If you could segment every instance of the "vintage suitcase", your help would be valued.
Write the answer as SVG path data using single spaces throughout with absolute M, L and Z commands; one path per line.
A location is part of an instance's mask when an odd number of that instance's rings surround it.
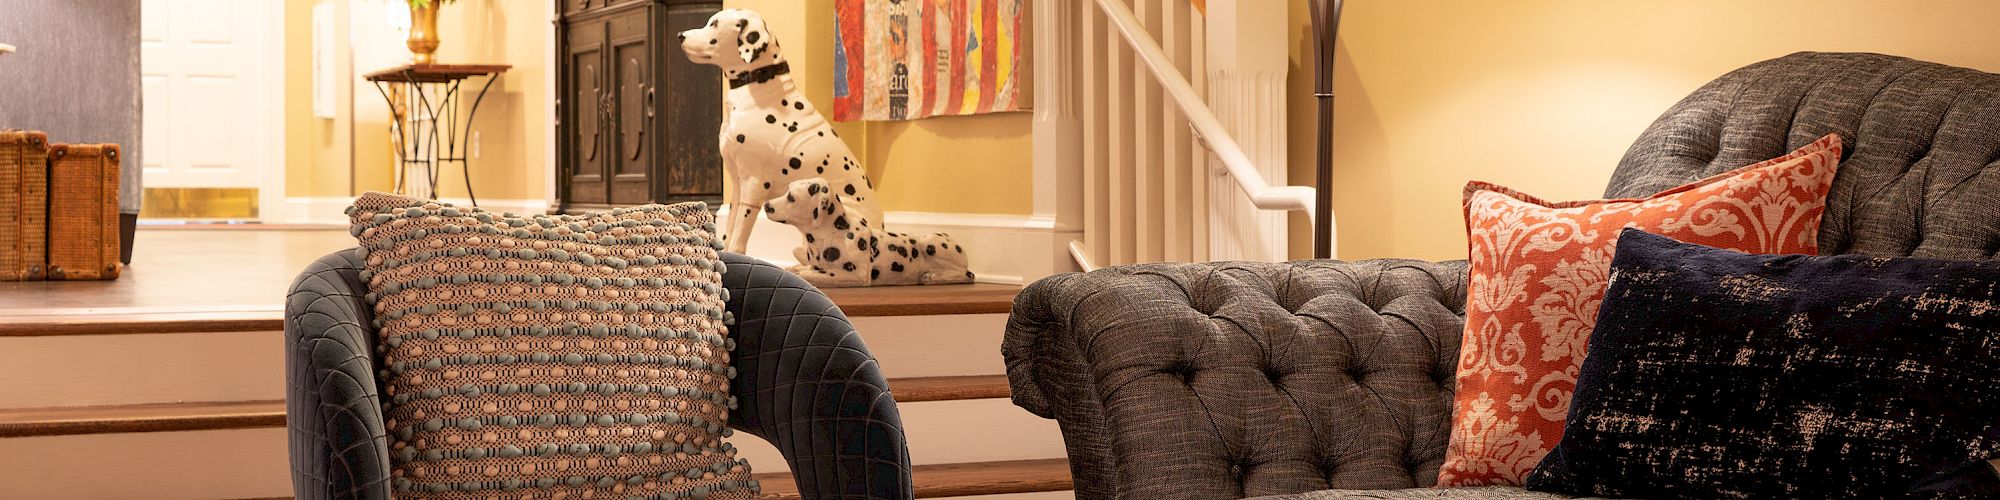
M 118 198 L 121 153 L 116 144 L 54 144 L 48 152 L 48 233 L 47 280 L 115 280 L 122 272 Z
M 46 259 L 46 207 L 47 137 L 42 132 L 8 130 L 0 132 L 0 281 L 28 281 L 44 279 Z

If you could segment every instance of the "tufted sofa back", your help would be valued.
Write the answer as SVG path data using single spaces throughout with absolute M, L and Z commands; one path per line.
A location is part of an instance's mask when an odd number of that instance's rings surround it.
M 1976 259 L 2000 258 L 2000 75 L 1881 54 L 1808 52 L 1790 55 L 1737 69 L 1698 89 L 1671 108 L 1644 132 L 1622 160 L 1605 193 L 1607 197 L 1642 197 L 1679 184 L 1779 155 L 1831 132 L 1841 134 L 1847 147 L 1822 219 L 1821 253 Z

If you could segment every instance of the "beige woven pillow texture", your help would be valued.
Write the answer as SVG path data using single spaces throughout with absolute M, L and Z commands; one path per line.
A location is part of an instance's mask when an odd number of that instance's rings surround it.
M 378 332 L 380 373 L 391 449 L 392 488 L 399 498 L 453 499 L 600 498 L 753 498 L 759 491 L 748 464 L 735 458 L 725 420 L 731 407 L 728 321 L 712 214 L 701 204 L 651 205 L 576 216 L 513 216 L 390 194 L 367 193 L 349 211 Z

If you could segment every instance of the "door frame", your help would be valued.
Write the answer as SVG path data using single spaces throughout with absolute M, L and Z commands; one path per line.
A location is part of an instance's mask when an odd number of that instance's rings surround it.
M 257 38 L 265 42 L 256 49 L 256 58 L 263 63 L 259 65 L 259 106 L 265 112 L 258 120 L 267 132 L 271 147 L 265 149 L 265 158 L 259 159 L 264 168 L 258 177 L 259 205 L 257 221 L 266 224 L 287 223 L 292 222 L 286 202 L 288 149 L 286 95 L 288 88 L 284 28 L 291 2 L 270 2 L 263 11 L 264 18 L 251 23 L 259 32 Z

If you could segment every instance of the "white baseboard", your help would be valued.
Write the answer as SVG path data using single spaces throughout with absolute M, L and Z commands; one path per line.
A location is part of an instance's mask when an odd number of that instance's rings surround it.
M 333 197 L 287 197 L 283 207 L 278 207 L 275 219 L 265 218 L 265 223 L 304 224 L 328 224 L 345 225 L 349 222 L 344 212 L 352 203 L 355 197 L 337 196 Z M 497 212 L 511 212 L 518 215 L 535 215 L 545 213 L 550 205 L 545 199 L 482 199 L 479 207 L 485 210 Z M 459 206 L 471 206 L 471 200 L 463 198 L 446 198 L 439 201 Z
M 1081 236 L 1057 229 L 1052 220 L 1028 215 L 978 214 L 892 211 L 885 214 L 889 227 L 898 232 L 948 233 L 966 248 L 970 269 L 982 283 L 1023 284 L 1053 274 L 1077 270 L 1066 254 L 1068 241 Z M 802 237 L 791 227 L 764 219 L 757 224 L 745 254 L 782 266 L 797 264 L 792 251 L 803 243 Z

